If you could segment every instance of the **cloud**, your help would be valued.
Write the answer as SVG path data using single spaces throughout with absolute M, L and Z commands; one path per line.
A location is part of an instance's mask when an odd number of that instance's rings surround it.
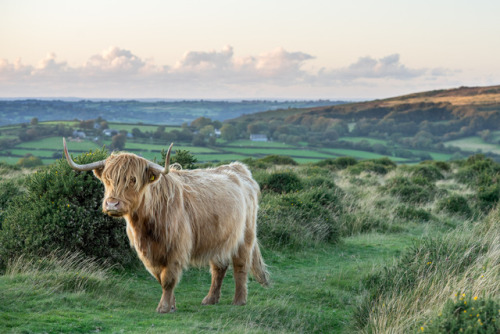
M 324 69 L 320 70 L 320 77 L 323 81 L 332 82 L 347 82 L 376 79 L 388 79 L 407 80 L 419 77 L 427 74 L 428 70 L 426 69 L 413 69 L 409 68 L 400 62 L 400 54 L 393 54 L 382 58 L 376 59 L 368 56 L 359 58 L 357 61 L 344 68 L 328 70 Z
M 269 98 L 278 92 L 299 91 L 310 91 L 315 89 L 323 91 L 341 89 L 345 86 L 356 85 L 378 84 L 383 81 L 409 82 L 416 79 L 428 80 L 434 78 L 452 76 L 457 72 L 441 68 L 429 69 L 410 68 L 402 63 L 399 54 L 393 54 L 378 59 L 368 56 L 360 58 L 348 66 L 337 68 L 323 68 L 316 72 L 304 69 L 305 65 L 314 60 L 315 56 L 299 51 L 292 52 L 279 48 L 257 55 L 239 57 L 235 55 L 233 47 L 228 45 L 219 50 L 186 52 L 174 65 L 158 65 L 135 54 L 131 51 L 117 47 L 111 47 L 97 54 L 92 55 L 80 66 L 71 66 L 65 61 L 59 61 L 54 53 L 50 53 L 35 65 L 26 65 L 19 59 L 11 63 L 5 59 L 0 60 L 0 94 L 5 95 L 29 96 L 33 94 L 37 96 L 97 96 L 101 97 L 154 96 L 208 97 L 212 94 L 226 94 L 227 98 L 234 94 L 266 94 Z
M 226 46 L 219 52 L 214 50 L 209 52 L 192 51 L 185 53 L 183 57 L 177 63 L 174 67 L 173 70 L 177 72 L 198 71 L 214 71 L 227 69 L 232 67 L 233 55 L 233 48 L 230 46 Z
M 94 74 L 102 72 L 108 72 L 124 74 L 131 74 L 140 72 L 146 66 L 146 62 L 128 50 L 121 49 L 117 47 L 111 47 L 98 54 L 91 56 L 85 63 L 82 68 L 84 74 Z

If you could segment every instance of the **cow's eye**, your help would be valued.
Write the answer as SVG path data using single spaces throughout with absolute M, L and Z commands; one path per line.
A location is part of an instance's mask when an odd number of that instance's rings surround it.
M 135 177 L 131 177 L 130 180 L 130 185 L 135 185 L 136 181 L 136 178 Z

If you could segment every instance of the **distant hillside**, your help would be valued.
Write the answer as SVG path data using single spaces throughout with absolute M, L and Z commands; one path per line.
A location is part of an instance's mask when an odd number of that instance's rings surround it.
M 339 102 L 325 100 L 311 101 L 268 101 L 264 100 L 254 101 L 213 101 L 197 100 L 175 101 L 100 100 L 86 100 L 74 101 L 25 99 L 27 100 L 0 100 L 0 125 L 29 123 L 32 118 L 36 118 L 40 121 L 65 120 L 72 120 L 76 119 L 83 120 L 95 119 L 100 117 L 112 122 L 129 123 L 144 123 L 170 125 L 180 125 L 185 122 L 189 123 L 195 119 L 202 116 L 221 121 L 243 115 L 266 110 L 297 108 L 305 108 L 335 104 Z
M 311 116 L 345 119 L 375 118 L 379 119 L 384 118 L 411 120 L 420 122 L 425 120 L 430 121 L 457 119 L 466 116 L 471 116 L 475 113 L 481 113 L 485 115 L 497 114 L 500 110 L 500 86 L 491 86 L 487 87 L 463 87 L 445 90 L 438 90 L 418 93 L 380 100 L 347 104 L 299 109 L 266 111 L 250 115 L 245 115 L 232 121 L 247 120 L 270 120 L 275 119 L 288 120 L 294 122 L 298 119 Z
M 454 89 L 424 92 L 380 100 L 301 109 L 277 110 L 246 115 L 227 122 L 241 129 L 246 128 L 255 133 L 266 133 L 271 139 L 288 142 L 308 142 L 308 144 L 317 146 L 353 148 L 352 141 L 360 142 L 359 137 L 364 137 L 384 140 L 384 148 L 378 148 L 378 153 L 396 155 L 398 149 L 416 149 L 450 153 L 457 140 L 475 137 L 479 138 L 481 146 L 476 145 L 475 153 L 488 145 L 493 145 L 487 152 L 498 154 L 500 141 L 500 86 L 488 87 L 462 87 Z M 369 140 L 362 145 L 366 150 L 370 145 Z M 348 137 L 357 137 L 353 141 Z M 471 153 L 469 145 L 467 151 Z

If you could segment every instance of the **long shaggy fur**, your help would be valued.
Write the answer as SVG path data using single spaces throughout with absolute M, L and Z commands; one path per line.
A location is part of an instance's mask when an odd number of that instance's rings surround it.
M 102 209 L 106 212 L 110 201 L 120 203 L 120 212 L 112 215 L 123 216 L 127 223 L 127 234 L 131 244 L 149 272 L 158 279 L 163 288 L 163 295 L 157 310 L 161 312 L 169 312 L 175 310 L 175 300 L 173 290 L 180 279 L 182 271 L 190 265 L 211 265 L 212 285 L 209 293 L 203 301 L 204 305 L 218 303 L 221 286 L 228 265 L 232 262 L 235 273 L 236 289 L 233 303 L 241 305 L 246 303 L 247 291 L 246 286 L 247 274 L 250 269 L 257 281 L 265 286 L 269 284 L 269 276 L 256 239 L 256 224 L 258 207 L 259 187 L 246 166 L 240 163 L 233 163 L 212 169 L 184 170 L 171 169 L 168 174 L 163 175 L 149 168 L 146 160 L 132 154 L 123 153 L 109 156 L 103 170 L 94 170 L 95 175 L 101 179 L 105 186 L 105 196 Z

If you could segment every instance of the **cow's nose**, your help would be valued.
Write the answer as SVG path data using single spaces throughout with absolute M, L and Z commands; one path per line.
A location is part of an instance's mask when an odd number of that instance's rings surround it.
M 106 209 L 109 211 L 114 211 L 118 210 L 118 209 L 120 202 L 116 200 L 107 200 L 106 203 Z

